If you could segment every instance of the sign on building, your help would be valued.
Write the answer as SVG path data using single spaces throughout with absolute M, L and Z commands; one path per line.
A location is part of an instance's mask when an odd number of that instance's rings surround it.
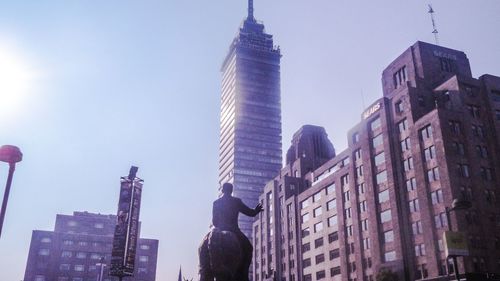
M 460 232 L 445 231 L 443 234 L 443 239 L 445 251 L 445 255 L 446 257 L 455 256 L 468 256 L 469 254 L 466 237 L 464 233 Z
M 117 220 L 114 235 L 111 262 L 110 275 L 119 277 L 128 276 L 133 276 L 135 262 L 136 250 L 139 232 L 139 215 L 143 180 L 136 177 L 137 167 L 132 166 L 128 177 L 122 177 L 121 181 L 120 196 L 118 205 Z

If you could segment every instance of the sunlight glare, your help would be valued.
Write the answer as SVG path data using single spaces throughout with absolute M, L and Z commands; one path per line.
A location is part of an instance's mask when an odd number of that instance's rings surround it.
M 35 75 L 33 71 L 20 56 L 8 48 L 0 46 L 0 117 L 8 117 L 15 113 L 19 112 L 22 106 L 22 102 L 26 97 L 33 85 Z

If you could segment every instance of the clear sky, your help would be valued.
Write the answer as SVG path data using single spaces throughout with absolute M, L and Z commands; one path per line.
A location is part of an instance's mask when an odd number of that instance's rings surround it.
M 195 277 L 197 262 L 197 248 L 209 225 L 212 199 L 216 198 L 220 99 L 220 67 L 229 45 L 246 13 L 246 0 L 222 0 L 151 0 L 133 1 L 46 0 L 42 1 L 0 1 L 0 144 L 16 144 L 24 153 L 24 160 L 17 167 L 0 246 L 0 268 L 2 280 L 15 281 L 23 278 L 32 230 L 52 230 L 57 213 L 70 214 L 75 210 L 105 213 L 116 213 L 120 176 L 126 175 L 131 164 L 139 166 L 139 176 L 145 180 L 141 214 L 142 237 L 160 239 L 157 281 L 175 280 L 180 263 L 187 277 Z M 426 1 L 272 0 L 255 0 L 255 17 L 263 22 L 283 52 L 281 68 L 283 131 L 284 151 L 288 148 L 293 133 L 303 124 L 324 125 L 338 152 L 346 148 L 346 132 L 359 121 L 362 110 L 382 95 L 380 79 L 383 68 L 417 40 L 434 42 Z M 471 62 L 473 74 L 476 78 L 485 73 L 500 75 L 500 0 L 434 0 L 440 44 L 466 52 Z M 2 194 L 8 166 L 0 162 L 0 190 Z

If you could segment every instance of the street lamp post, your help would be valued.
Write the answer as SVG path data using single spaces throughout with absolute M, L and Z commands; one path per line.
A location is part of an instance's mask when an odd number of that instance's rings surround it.
M 105 265 L 106 267 L 105 261 L 103 256 L 100 261 L 101 262 L 96 264 L 98 267 L 99 265 L 99 272 L 97 278 L 97 280 L 95 281 L 102 281 L 103 279 L 104 271 Z
M 5 145 L 0 148 L 0 161 L 5 162 L 9 164 L 9 170 L 3 199 L 1 208 L 0 217 L 0 236 L 1 236 L 7 205 L 12 181 L 16 163 L 21 161 L 23 156 L 19 148 L 15 146 L 9 145 Z
M 450 232 L 453 231 L 450 216 L 451 211 L 464 210 L 471 208 L 472 204 L 470 201 L 466 200 L 454 199 L 452 203 L 452 207 L 446 207 L 445 212 L 446 210 L 446 214 L 448 225 L 448 229 Z M 453 263 L 456 280 L 459 281 L 460 279 L 459 274 L 459 270 L 457 260 L 457 256 L 453 256 L 452 259 L 453 259 Z

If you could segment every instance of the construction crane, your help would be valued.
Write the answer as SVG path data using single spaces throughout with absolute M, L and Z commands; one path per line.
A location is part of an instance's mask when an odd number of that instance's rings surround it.
M 433 9 L 431 4 L 428 5 L 429 9 L 428 12 L 431 16 L 431 18 L 433 29 L 432 33 L 434 34 L 435 40 L 435 44 L 438 45 L 439 45 L 438 34 L 438 32 L 434 16 L 435 11 Z

